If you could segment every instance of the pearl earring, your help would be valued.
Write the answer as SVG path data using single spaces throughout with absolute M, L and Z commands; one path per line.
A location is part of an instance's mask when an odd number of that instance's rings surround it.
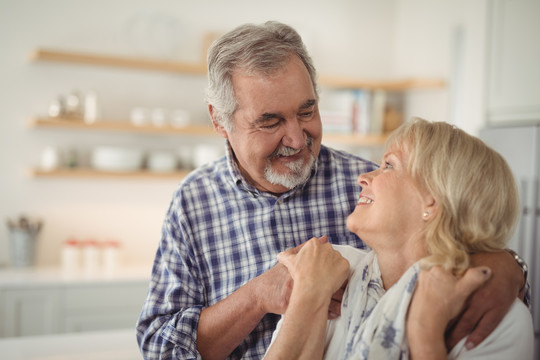
M 425 211 L 423 214 L 423 218 L 426 219 L 431 215 L 431 211 Z

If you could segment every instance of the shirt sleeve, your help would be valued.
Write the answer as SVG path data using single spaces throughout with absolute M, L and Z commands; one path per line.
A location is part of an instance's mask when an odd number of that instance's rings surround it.
M 462 339 L 452 350 L 449 354 L 448 359 L 465 360 L 494 360 L 517 359 L 533 359 L 534 347 L 534 333 L 531 315 L 525 304 L 517 298 L 509 311 L 495 330 L 481 343 L 471 350 L 466 350 L 465 345 L 466 338 Z
M 198 322 L 204 302 L 203 288 L 197 274 L 197 266 L 194 262 L 194 253 L 187 240 L 186 232 L 181 229 L 177 217 L 171 208 L 163 224 L 161 241 L 154 262 L 149 289 L 137 326 L 137 338 L 140 349 L 145 359 L 200 359 L 201 357 L 197 350 L 196 338 Z

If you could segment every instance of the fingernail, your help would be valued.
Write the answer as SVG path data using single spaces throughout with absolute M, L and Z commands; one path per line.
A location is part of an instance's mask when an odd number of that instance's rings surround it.
M 465 348 L 468 350 L 472 350 L 475 346 L 475 344 L 471 341 L 467 341 L 465 345 Z

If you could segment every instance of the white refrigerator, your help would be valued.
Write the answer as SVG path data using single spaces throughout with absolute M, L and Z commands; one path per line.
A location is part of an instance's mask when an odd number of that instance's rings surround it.
M 535 359 L 540 359 L 540 231 L 540 124 L 536 125 L 506 126 L 489 127 L 480 131 L 480 137 L 488 145 L 498 152 L 506 159 L 514 174 L 519 189 L 522 207 L 522 212 L 518 226 L 509 247 L 515 250 L 527 263 L 529 267 L 529 282 L 531 286 L 532 310 L 535 333 Z

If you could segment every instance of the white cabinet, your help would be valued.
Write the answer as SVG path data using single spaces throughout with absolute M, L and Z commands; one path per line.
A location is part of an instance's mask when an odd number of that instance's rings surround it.
M 76 286 L 65 289 L 64 298 L 63 328 L 65 332 L 76 332 L 109 329 L 120 328 L 134 328 L 142 307 L 148 287 L 146 283 L 141 285 L 133 285 L 125 284 L 81 286 Z
M 0 335 L 6 337 L 25 336 L 51 334 L 60 332 L 60 328 L 58 320 L 60 313 L 60 299 L 58 289 L 52 289 L 28 289 L 6 290 L 0 292 L 1 316 L 0 324 L 1 328 Z
M 487 113 L 488 122 L 492 124 L 506 122 L 540 122 L 540 42 L 537 37 L 540 32 L 540 22 L 538 18 L 540 14 L 540 0 L 494 0 L 490 2 L 489 27 L 488 76 Z
M 0 337 L 13 337 L 99 330 L 130 328 L 134 329 L 147 293 L 150 270 L 139 271 L 140 275 L 129 274 L 129 270 L 115 277 L 99 276 L 92 278 L 82 276 L 65 279 L 59 270 L 48 273 L 44 276 L 38 269 L 22 275 L 14 270 L 0 271 Z

